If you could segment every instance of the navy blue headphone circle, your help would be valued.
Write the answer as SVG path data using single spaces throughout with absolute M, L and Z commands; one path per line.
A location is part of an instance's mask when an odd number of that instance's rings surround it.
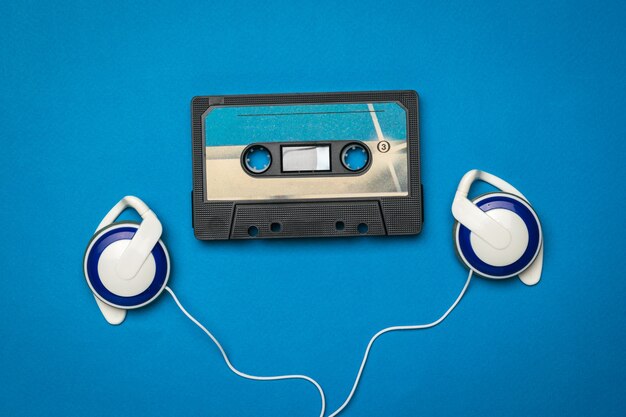
M 124 226 L 107 231 L 97 238 L 86 255 L 86 265 L 87 277 L 93 290 L 104 300 L 117 306 L 130 308 L 142 305 L 157 296 L 162 289 L 167 279 L 168 271 L 168 259 L 164 249 L 160 240 L 151 252 L 154 258 L 156 267 L 155 276 L 149 287 L 141 293 L 130 297 L 120 296 L 113 293 L 104 286 L 98 273 L 98 264 L 100 257 L 105 249 L 114 242 L 120 240 L 130 240 L 136 233 L 138 226 Z
M 478 257 L 472 247 L 470 239 L 471 231 L 466 227 L 459 223 L 458 233 L 459 249 L 463 256 L 472 268 L 481 273 L 495 277 L 506 277 L 518 273 L 534 260 L 540 245 L 540 226 L 536 217 L 531 210 L 524 204 L 513 198 L 499 195 L 499 196 L 488 197 L 476 204 L 479 208 L 485 212 L 498 208 L 512 211 L 518 215 L 524 222 L 527 228 L 529 237 L 527 248 L 519 259 L 511 264 L 503 266 L 495 266 L 487 264 Z

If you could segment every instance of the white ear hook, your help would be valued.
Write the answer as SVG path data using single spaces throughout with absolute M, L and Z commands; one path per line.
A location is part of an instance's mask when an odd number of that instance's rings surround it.
M 149 207 L 141 200 L 134 196 L 125 196 L 108 212 L 98 226 L 96 230 L 97 231 L 109 225 L 114 222 L 125 209 L 130 207 L 134 209 L 142 218 L 146 212 L 150 211 Z
M 496 249 L 504 249 L 510 244 L 511 238 L 509 231 L 471 202 L 467 197 L 472 183 L 481 176 L 482 172 L 477 170 L 472 170 L 464 175 L 459 184 L 452 206 L 452 213 L 456 220 Z
M 96 230 L 97 231 L 113 223 L 125 209 L 130 207 L 137 211 L 143 220 L 132 240 L 122 254 L 116 267 L 116 273 L 123 279 L 131 279 L 136 275 L 158 241 L 162 233 L 162 225 L 156 216 L 143 201 L 136 197 L 132 196 L 126 196 L 117 203 L 105 216 L 98 226 Z M 126 310 L 112 306 L 102 301 L 94 293 L 94 297 L 98 306 L 106 320 L 111 324 L 116 325 L 124 321 L 126 314 Z
M 149 256 L 152 250 L 159 240 L 162 233 L 162 225 L 154 213 L 150 210 L 142 215 L 143 220 L 128 246 L 121 255 L 117 268 L 118 275 L 123 279 L 129 280 L 137 274 L 145 261 Z
M 129 245 L 124 251 L 121 256 L 118 264 L 116 270 L 120 277 L 127 280 L 132 279 L 137 273 L 145 261 L 160 238 L 162 233 L 162 225 L 156 216 L 143 201 L 136 197 L 132 196 L 126 196 L 111 209 L 103 219 L 98 227 L 99 230 L 113 222 L 126 208 L 130 207 L 136 210 L 143 220 L 137 232 L 136 232 Z
M 494 175 L 484 171 L 474 169 L 465 174 L 459 183 L 458 190 L 463 190 L 467 196 L 473 182 L 480 180 L 490 184 L 502 191 L 515 195 L 527 201 L 527 200 L 522 194 L 522 193 L 509 183 L 502 179 Z
M 519 274 L 520 280 L 525 284 L 530 286 L 538 283 L 541 277 L 543 261 L 543 240 L 542 240 L 540 249 L 535 259 L 531 265 Z

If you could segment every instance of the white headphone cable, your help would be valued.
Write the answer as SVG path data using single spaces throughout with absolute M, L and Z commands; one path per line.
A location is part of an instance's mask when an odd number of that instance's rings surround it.
M 316 387 L 320 394 L 321 400 L 321 406 L 320 417 L 324 417 L 326 404 L 324 392 L 321 386 L 313 379 L 304 375 L 291 375 L 269 376 L 256 376 L 244 373 L 235 368 L 230 361 L 223 347 L 210 331 L 208 330 L 188 312 L 184 308 L 171 288 L 166 286 L 165 289 L 172 297 L 179 308 L 189 319 L 208 335 L 221 352 L 224 360 L 231 371 L 240 377 L 252 380 L 263 381 L 271 381 L 291 379 L 300 379 L 308 381 Z
M 383 334 L 395 331 L 405 331 L 425 329 L 433 327 L 441 323 L 454 309 L 463 297 L 470 283 L 473 273 L 471 269 L 464 286 L 455 301 L 441 317 L 431 323 L 419 325 L 414 325 L 394 326 L 385 328 L 376 333 L 369 341 L 364 354 L 360 367 L 349 395 L 341 406 L 327 417 L 334 417 L 344 410 L 352 399 L 359 383 L 373 344 Z M 232 372 L 243 378 L 260 381 L 270 381 L 290 379 L 300 379 L 308 381 L 316 387 L 320 394 L 321 402 L 321 406 L 320 417 L 324 417 L 326 405 L 324 391 L 317 381 L 305 375 L 258 376 L 247 374 L 236 369 L 231 363 L 225 351 L 213 334 L 209 331 L 199 322 L 184 308 L 171 288 L 166 286 L 165 289 L 172 297 L 179 308 L 189 319 L 208 335 L 220 351 L 227 365 Z
M 353 397 L 359 383 L 373 343 L 383 334 L 395 331 L 412 330 L 419 330 L 434 327 L 443 321 L 454 309 L 463 297 L 470 283 L 473 274 L 473 270 L 470 270 L 465 284 L 456 300 L 440 318 L 428 324 L 416 325 L 394 326 L 385 328 L 376 333 L 370 340 L 367 346 L 358 372 L 352 388 L 348 396 L 342 405 L 327 417 L 335 417 L 346 407 Z

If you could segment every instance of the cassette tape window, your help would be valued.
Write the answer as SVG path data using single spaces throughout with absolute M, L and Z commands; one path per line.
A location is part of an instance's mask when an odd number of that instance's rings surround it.
M 212 106 L 202 117 L 205 148 L 205 196 L 207 201 L 258 201 L 303 199 L 325 199 L 408 196 L 407 110 L 397 102 L 359 103 L 243 106 Z M 256 160 L 262 160 L 262 166 L 250 166 Z

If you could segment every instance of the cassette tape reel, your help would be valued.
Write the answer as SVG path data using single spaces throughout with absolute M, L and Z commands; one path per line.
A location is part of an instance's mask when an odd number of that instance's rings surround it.
M 418 234 L 422 226 L 422 188 L 420 178 L 418 97 L 416 91 L 384 91 L 375 92 L 195 97 L 192 102 L 193 180 L 192 206 L 195 236 L 201 240 L 227 239 Z

